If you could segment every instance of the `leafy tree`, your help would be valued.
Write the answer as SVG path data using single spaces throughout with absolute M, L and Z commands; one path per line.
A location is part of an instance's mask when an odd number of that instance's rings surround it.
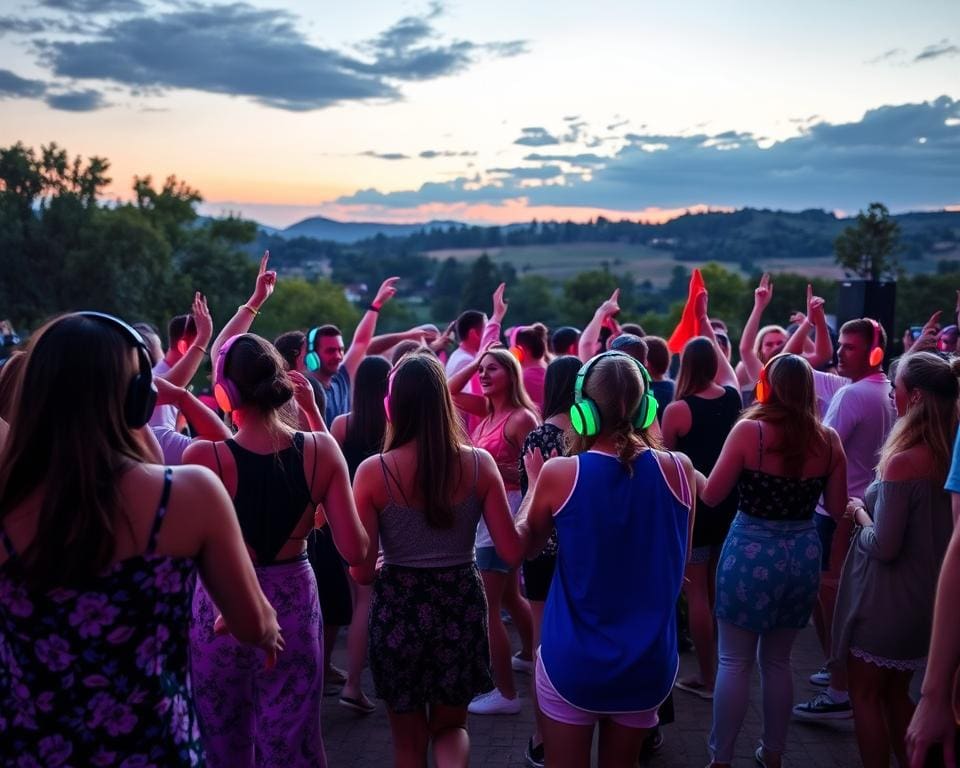
M 487 310 L 490 305 L 492 293 L 500 283 L 505 281 L 510 282 L 508 273 L 494 264 L 488 254 L 484 253 L 472 263 L 461 293 L 460 306 L 464 309 L 478 309 Z
M 460 301 L 467 274 L 467 269 L 463 263 L 449 256 L 442 264 L 433 283 L 431 309 L 433 316 L 437 318 L 454 318 L 460 313 Z
M 537 275 L 529 275 L 509 284 L 506 295 L 509 305 L 507 319 L 508 325 L 528 325 L 538 321 L 550 326 L 555 325 L 564 318 L 558 308 L 554 291 L 550 282 L 547 278 Z
M 846 227 L 836 239 L 834 245 L 837 263 L 848 272 L 867 280 L 879 280 L 886 276 L 894 277 L 897 267 L 897 256 L 900 251 L 899 239 L 900 235 L 899 226 L 895 220 L 891 218 L 888 209 L 881 203 L 870 203 L 866 213 L 860 211 L 856 220 L 856 224 Z
M 593 316 L 598 306 L 609 297 L 613 290 L 619 286 L 617 277 L 605 271 L 599 269 L 580 273 L 566 282 L 563 289 L 564 297 L 563 315 L 567 321 L 582 328 Z
M 359 320 L 359 313 L 346 299 L 342 287 L 325 278 L 309 281 L 299 278 L 286 278 L 278 281 L 274 294 L 255 324 L 253 331 L 271 340 L 284 332 L 297 329 L 306 330 L 314 325 L 330 323 L 338 326 L 348 339 Z

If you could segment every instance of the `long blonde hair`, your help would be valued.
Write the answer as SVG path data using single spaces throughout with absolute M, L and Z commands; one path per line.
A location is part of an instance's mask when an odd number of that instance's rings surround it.
M 945 479 L 950 465 L 952 448 L 958 425 L 958 396 L 960 392 L 960 358 L 954 358 L 951 363 L 931 352 L 918 352 L 901 358 L 896 373 L 910 393 L 919 390 L 923 395 L 895 423 L 881 450 L 877 471 L 879 476 L 895 455 L 920 444 L 926 444 L 934 458 L 934 477 L 938 482 Z
M 644 383 L 637 362 L 625 354 L 605 356 L 593 365 L 583 386 L 582 395 L 594 402 L 600 414 L 600 433 L 593 437 L 581 435 L 571 428 L 567 434 L 568 454 L 573 455 L 588 451 L 600 436 L 611 436 L 616 446 L 618 459 L 627 471 L 632 473 L 632 460 L 645 448 L 661 448 L 663 444 L 647 429 L 637 429 L 633 422 L 645 392 Z
M 481 357 L 481 362 L 484 357 L 490 356 L 502 367 L 507 371 L 509 384 L 507 400 L 512 410 L 517 410 L 527 409 L 539 421 L 539 410 L 529 396 L 525 389 L 522 378 L 522 372 L 519 362 L 509 350 L 500 348 L 487 350 Z M 487 407 L 488 413 L 493 414 L 493 406 L 491 401 L 487 398 Z

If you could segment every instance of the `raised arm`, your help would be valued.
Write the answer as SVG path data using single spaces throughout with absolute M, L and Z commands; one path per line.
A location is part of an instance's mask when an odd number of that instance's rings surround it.
M 395 295 L 396 291 L 395 285 L 400 277 L 390 277 L 383 281 L 374 299 L 365 312 L 354 333 L 350 346 L 345 355 L 342 364 L 346 371 L 351 382 L 353 382 L 360 363 L 367 354 L 375 331 L 379 312 L 383 305 Z
M 413 340 L 423 344 L 428 345 L 437 339 L 438 335 L 434 330 L 420 328 L 414 328 L 407 331 L 380 335 L 372 338 L 367 348 L 366 355 L 379 355 L 384 354 L 403 341 Z
M 717 372 L 714 378 L 715 383 L 721 386 L 729 386 L 739 391 L 739 384 L 736 373 L 723 351 L 720 347 L 713 327 L 708 316 L 708 293 L 704 290 L 696 297 L 695 310 L 697 315 L 699 328 L 699 334 L 709 339 L 713 345 L 718 362 Z
M 580 337 L 578 348 L 578 355 L 582 361 L 586 362 L 600 352 L 600 334 L 604 323 L 621 311 L 618 302 L 620 289 L 616 288 L 610 297 L 597 308 L 593 317 L 584 329 Z
M 184 387 L 192 380 L 205 356 L 213 332 L 213 323 L 205 298 L 200 292 L 196 292 L 192 308 L 192 312 L 197 332 L 195 340 L 172 368 L 168 372 L 156 377 L 165 379 L 177 387 Z
M 508 307 L 506 299 L 504 298 L 506 283 L 501 283 L 494 292 L 492 296 L 492 313 L 486 323 L 481 338 L 480 345 L 480 349 L 484 350 L 495 344 L 500 342 L 502 324 Z
M 277 276 L 275 271 L 267 269 L 270 251 L 266 251 L 261 259 L 254 290 L 250 298 L 246 303 L 239 306 L 236 313 L 226 324 L 213 343 L 210 351 L 211 359 L 215 361 L 223 343 L 234 336 L 246 333 L 250 328 L 262 305 L 272 294 L 276 284 Z
M 784 345 L 783 352 L 804 356 L 814 369 L 820 368 L 832 359 L 833 353 L 833 343 L 826 322 L 824 310 L 824 299 L 813 295 L 812 285 L 807 284 L 807 310 L 797 328 Z M 814 331 L 814 348 L 812 352 L 806 350 L 806 342 L 812 327 Z
M 216 442 L 229 439 L 231 435 L 230 431 L 217 414 L 205 405 L 189 391 L 181 387 L 177 387 L 168 381 L 158 377 L 156 381 L 158 392 L 158 405 L 172 404 L 179 409 L 196 433 L 197 438 Z
M 764 273 L 757 288 L 754 293 L 754 305 L 742 333 L 740 341 L 740 354 L 745 376 L 739 380 L 742 385 L 747 386 L 758 380 L 763 365 L 754 351 L 754 345 L 760 325 L 762 314 L 771 301 L 773 293 L 773 285 L 769 275 Z
M 487 409 L 486 400 L 483 396 L 464 391 L 468 383 L 477 372 L 484 354 L 491 348 L 500 343 L 495 339 L 481 348 L 475 358 L 448 379 L 448 387 L 455 405 L 459 408 L 476 416 L 483 417 L 487 415 Z

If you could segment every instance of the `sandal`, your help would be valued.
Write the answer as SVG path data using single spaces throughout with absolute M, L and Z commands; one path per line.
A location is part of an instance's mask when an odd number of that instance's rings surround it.
M 367 715 L 371 714 L 376 710 L 376 706 L 361 692 L 360 696 L 355 698 L 346 696 L 342 696 L 338 699 L 340 705 L 353 711 L 359 714 Z
M 676 680 L 674 687 L 678 689 L 695 695 L 705 700 L 709 701 L 713 699 L 714 693 L 713 689 L 708 688 L 704 683 L 694 678 L 684 678 Z

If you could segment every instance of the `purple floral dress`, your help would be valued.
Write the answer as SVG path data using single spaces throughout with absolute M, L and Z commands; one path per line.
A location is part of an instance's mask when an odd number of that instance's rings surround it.
M 0 538 L 10 558 L 0 566 L 0 765 L 21 768 L 84 766 L 135 768 L 200 765 L 204 763 L 188 671 L 187 638 L 196 568 L 194 560 L 153 555 L 169 492 L 173 473 L 168 468 L 163 492 L 146 553 L 120 561 L 82 587 L 55 589 L 44 594 L 30 594 L 16 576 L 17 556 L 9 539 L 1 529 Z

